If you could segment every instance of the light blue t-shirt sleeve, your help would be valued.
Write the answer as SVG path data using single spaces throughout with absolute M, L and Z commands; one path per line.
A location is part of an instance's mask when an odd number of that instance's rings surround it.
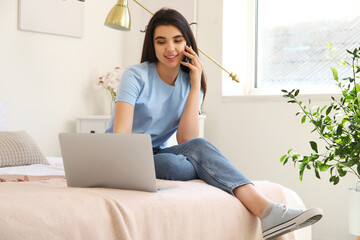
M 122 75 L 121 80 L 117 91 L 115 103 L 119 101 L 128 103 L 134 106 L 142 88 L 142 84 L 140 75 L 128 68 L 129 69 L 125 69 Z

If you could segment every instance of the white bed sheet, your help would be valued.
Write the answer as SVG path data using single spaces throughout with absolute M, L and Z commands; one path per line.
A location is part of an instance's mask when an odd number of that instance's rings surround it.
M 26 175 L 38 176 L 55 175 L 65 175 L 64 170 L 63 162 L 62 158 L 56 157 L 46 157 L 50 165 L 38 164 L 22 166 L 10 167 L 0 168 L 0 174 L 7 174 Z

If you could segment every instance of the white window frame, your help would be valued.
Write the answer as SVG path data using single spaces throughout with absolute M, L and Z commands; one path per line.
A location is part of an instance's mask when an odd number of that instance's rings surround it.
M 222 48 L 223 56 L 222 62 L 224 66 L 228 67 L 240 78 L 240 83 L 236 83 L 224 72 L 222 76 L 222 92 L 225 84 L 232 89 L 236 89 L 236 93 L 233 95 L 222 95 L 222 102 L 235 102 L 280 101 L 284 101 L 283 95 L 281 89 L 277 88 L 270 89 L 268 88 L 255 88 L 256 67 L 255 60 L 256 62 L 257 19 L 257 4 L 258 0 L 225 0 L 223 3 L 223 44 Z M 330 100 L 329 96 L 340 96 L 341 93 L 338 87 L 334 84 L 334 86 L 318 86 L 314 85 L 307 87 L 292 87 L 300 90 L 301 95 L 305 98 L 311 98 L 314 100 Z M 284 89 L 291 90 L 288 86 Z M 234 41 L 236 38 L 236 44 Z

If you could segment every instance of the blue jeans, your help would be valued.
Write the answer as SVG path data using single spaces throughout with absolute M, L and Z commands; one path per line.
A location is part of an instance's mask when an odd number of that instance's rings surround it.
M 154 158 L 156 174 L 156 177 L 160 179 L 185 181 L 195 179 L 200 179 L 211 185 L 221 189 L 233 195 L 233 191 L 236 187 L 252 183 L 242 173 L 231 164 L 231 162 L 222 155 L 219 150 L 204 138 L 196 138 L 181 144 L 170 147 L 160 150 L 154 150 Z

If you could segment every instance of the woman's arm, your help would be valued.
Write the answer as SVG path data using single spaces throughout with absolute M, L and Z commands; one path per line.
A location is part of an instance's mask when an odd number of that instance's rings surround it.
M 133 120 L 134 110 L 134 106 L 128 103 L 124 102 L 116 102 L 115 109 L 115 115 L 114 122 L 113 133 L 131 133 L 132 131 Z
M 191 59 L 191 63 L 180 62 L 184 65 L 190 68 L 190 81 L 191 87 L 190 91 L 185 108 L 179 123 L 177 134 L 177 138 L 178 144 L 183 143 L 199 136 L 199 107 L 200 101 L 201 81 L 201 77 L 203 66 L 197 54 L 193 51 L 191 47 L 185 47 L 188 52 L 184 52 L 185 55 Z
M 199 135 L 199 108 L 200 90 L 194 89 L 192 86 L 187 100 L 187 101 L 186 105 L 178 126 L 177 136 L 177 140 L 178 144 L 180 144 L 190 140 L 198 137 Z

